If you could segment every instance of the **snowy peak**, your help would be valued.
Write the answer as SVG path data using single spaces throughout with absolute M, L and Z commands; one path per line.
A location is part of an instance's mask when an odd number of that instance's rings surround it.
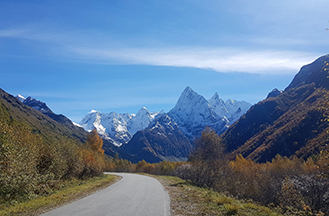
M 19 94 L 19 95 L 16 96 L 16 98 L 26 105 L 30 106 L 31 107 L 36 110 L 40 111 L 45 114 L 49 113 L 53 113 L 50 108 L 46 105 L 46 103 L 40 101 L 29 96 L 30 97 L 26 98 Z
M 244 114 L 251 106 L 252 105 L 244 101 L 237 101 L 232 99 L 228 99 L 225 103 L 222 99 L 221 100 L 216 92 L 214 96 L 213 96 L 213 97 L 208 100 L 209 103 L 213 108 L 217 115 L 221 117 L 227 118 L 230 122 L 230 124 L 232 124 Z
M 211 106 L 206 99 L 202 96 L 193 91 L 189 86 L 183 92 L 180 97 L 176 105 L 168 114 L 179 126 L 183 133 L 191 139 L 198 136 L 201 132 L 206 126 L 212 127 L 218 119 L 218 115 L 216 114 Z
M 199 112 L 203 112 L 209 108 L 207 100 L 202 96 L 198 94 L 189 87 L 187 87 L 183 92 L 178 100 L 175 107 L 174 108 L 175 110 L 180 111 L 186 113 L 192 113 L 195 111 L 199 110 Z
M 186 87 L 185 89 L 179 98 L 177 102 L 175 107 L 170 111 L 171 113 L 175 112 L 179 112 L 184 116 L 180 116 L 182 117 L 184 121 L 187 120 L 188 117 L 192 117 L 193 120 L 195 118 L 200 119 L 197 117 L 201 114 L 202 115 L 213 115 L 210 113 L 208 101 L 205 98 L 194 91 L 189 87 Z
M 95 128 L 102 137 L 106 139 L 111 141 L 114 145 L 119 146 L 123 144 L 128 142 L 137 131 L 143 130 L 148 127 L 150 123 L 158 113 L 150 113 L 145 106 L 138 111 L 136 115 L 132 114 L 125 113 L 119 114 L 114 112 L 108 113 L 102 113 L 98 111 L 94 110 L 85 115 L 79 124 L 87 131 L 90 131 Z
M 27 99 L 23 96 L 19 94 L 15 97 L 23 103 L 25 99 L 26 100 Z
M 90 113 L 100 113 L 100 112 L 95 110 L 91 110 Z
M 86 115 L 83 118 L 80 122 L 79 125 L 80 125 L 87 131 L 91 131 L 95 128 L 98 129 L 93 124 L 97 122 L 100 123 L 99 118 L 100 120 L 100 115 L 101 113 L 97 111 L 93 110 Z M 98 132 L 100 131 L 98 130 L 97 130 Z
M 146 107 L 144 107 L 140 109 L 134 117 L 137 118 L 142 118 L 146 116 L 149 117 L 151 117 L 151 114 Z
M 217 92 L 213 95 L 214 96 L 207 101 L 212 105 L 213 104 L 224 104 L 224 102 L 219 96 Z
M 208 102 L 212 107 L 217 115 L 221 117 L 227 116 L 228 112 L 229 113 L 226 106 L 225 102 L 220 98 L 219 97 L 218 93 L 215 93 L 213 97 L 208 100 Z
M 131 139 L 131 135 L 129 133 L 127 129 L 127 115 L 125 114 L 121 115 L 114 112 L 108 113 L 103 113 L 93 110 L 83 117 L 83 118 L 79 124 L 87 131 L 91 131 L 95 128 L 100 135 L 105 139 L 111 141 L 114 145 L 119 146 L 123 143 L 127 142 Z
M 128 125 L 128 130 L 131 135 L 134 135 L 136 132 L 144 129 L 147 128 L 150 123 L 154 118 L 156 115 L 149 112 L 146 107 L 142 107 L 137 113 L 129 122 Z

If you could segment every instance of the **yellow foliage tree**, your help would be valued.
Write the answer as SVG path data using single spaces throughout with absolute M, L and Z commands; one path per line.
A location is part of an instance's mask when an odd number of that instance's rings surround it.
M 102 154 L 104 154 L 103 144 L 103 140 L 102 139 L 99 135 L 96 129 L 95 128 L 91 131 L 93 132 L 87 137 L 87 145 L 94 151 L 98 152 Z

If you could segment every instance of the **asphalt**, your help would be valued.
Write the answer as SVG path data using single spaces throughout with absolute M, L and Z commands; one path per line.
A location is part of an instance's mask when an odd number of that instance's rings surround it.
M 160 183 L 156 179 L 146 176 L 136 174 L 120 173 L 105 173 L 108 174 L 120 175 L 122 179 L 114 184 L 96 193 L 74 202 L 46 213 L 42 216 L 90 216 L 94 215 L 123 216 L 170 216 L 170 199 L 168 193 Z

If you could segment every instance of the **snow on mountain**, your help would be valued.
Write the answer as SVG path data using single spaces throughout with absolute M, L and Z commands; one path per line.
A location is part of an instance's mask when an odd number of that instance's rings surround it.
M 158 113 L 151 113 L 144 107 L 140 109 L 136 115 L 133 114 L 131 115 L 127 113 L 122 114 L 118 114 L 114 112 L 108 113 L 102 113 L 98 111 L 93 110 L 83 118 L 79 124 L 86 130 L 91 131 L 94 127 L 102 137 L 106 139 L 111 141 L 114 145 L 119 146 L 123 144 L 128 142 L 137 131 L 145 129 Z
M 228 123 L 228 119 L 222 118 L 215 112 L 213 108 L 204 97 L 200 95 L 195 92 L 188 86 L 183 92 L 180 97 L 174 108 L 170 110 L 168 114 L 179 126 L 183 133 L 187 136 L 192 140 L 197 136 L 201 135 L 201 131 L 203 131 L 205 127 L 210 127 L 214 129 L 219 132 L 220 128 L 217 127 L 224 127 Z
M 216 92 L 213 97 L 208 100 L 208 102 L 213 108 L 217 115 L 221 116 L 222 117 L 226 117 L 229 113 L 229 112 L 224 101 L 220 98 L 219 97 L 218 93 Z
M 25 99 L 26 100 L 27 99 L 23 96 L 19 94 L 15 97 L 23 103 Z
M 26 98 L 19 94 L 19 95 L 16 96 L 16 98 L 26 105 L 30 106 L 31 107 L 36 110 L 38 110 L 45 114 L 49 113 L 53 113 L 50 108 L 46 105 L 47 104 L 31 97 L 28 97 Z
M 137 162 L 143 159 L 144 160 L 151 163 L 156 162 L 163 161 L 161 160 L 178 161 L 187 160 L 187 156 L 189 155 L 192 146 L 189 140 L 182 132 L 177 124 L 165 113 L 161 111 L 161 114 L 156 115 L 156 116 L 146 129 L 137 132 L 129 142 L 121 147 L 127 152 L 127 153 L 131 155 L 134 162 Z
M 229 121 L 229 125 L 233 124 L 233 123 L 241 117 L 251 106 L 251 104 L 247 102 L 243 101 L 238 101 L 230 99 L 229 99 L 225 102 L 220 98 L 219 97 L 218 93 L 215 93 L 213 97 L 208 100 L 209 103 L 213 108 L 217 115 L 218 115 L 223 118 L 227 118 Z
M 128 124 L 128 130 L 131 135 L 133 135 L 138 131 L 146 128 L 154 118 L 154 115 L 153 115 L 148 111 L 146 107 L 144 107 L 140 109 L 134 117 L 132 117 Z
M 73 125 L 74 125 L 78 127 L 83 128 L 80 124 L 73 122 L 72 121 Z
M 226 129 L 238 119 L 250 108 L 251 104 L 244 101 L 236 101 L 231 99 L 225 102 L 221 99 L 219 97 L 218 93 L 215 93 L 211 99 L 207 100 L 202 96 L 198 94 L 189 87 L 187 87 L 183 92 L 180 97 L 176 105 L 168 114 L 179 126 L 183 133 L 192 139 L 196 137 L 201 135 L 201 131 L 203 131 L 205 127 L 210 127 L 216 131 L 219 134 L 223 133 Z
M 229 100 L 226 102 L 219 98 L 217 92 L 211 99 L 207 100 L 202 96 L 198 94 L 189 87 L 187 87 L 182 93 L 174 108 L 170 110 L 167 114 L 171 124 L 178 126 L 185 136 L 192 140 L 199 136 L 206 127 L 211 127 L 219 134 L 223 133 L 232 124 L 246 112 L 251 106 L 249 103 L 242 101 Z M 114 112 L 110 113 L 103 113 L 93 110 L 83 118 L 80 124 L 85 130 L 90 131 L 94 128 L 96 128 L 99 134 L 103 137 L 112 141 L 117 146 L 128 143 L 137 132 L 148 128 L 157 122 L 157 116 L 159 117 L 166 113 L 164 111 L 151 113 L 144 106 L 136 114 L 118 114 Z

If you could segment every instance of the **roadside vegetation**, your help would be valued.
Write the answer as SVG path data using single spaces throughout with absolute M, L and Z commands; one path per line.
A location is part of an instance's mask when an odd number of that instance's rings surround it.
M 249 215 L 241 212 L 246 206 L 250 206 L 258 204 L 269 207 L 274 211 L 274 215 L 279 212 L 288 215 L 329 215 L 329 151 L 323 151 L 304 160 L 294 156 L 289 158 L 278 155 L 270 162 L 262 163 L 257 163 L 240 155 L 237 156 L 235 160 L 231 160 L 226 159 L 225 147 L 220 142 L 219 136 L 212 130 L 208 128 L 204 131 L 199 139 L 195 143 L 195 148 L 190 157 L 189 162 L 172 162 L 164 161 L 159 163 L 153 164 L 141 161 L 137 164 L 133 164 L 126 160 L 115 158 L 109 160 L 106 167 L 108 171 L 140 172 L 158 175 L 167 175 L 176 176 L 184 180 L 180 186 L 189 190 L 209 191 L 223 197 L 231 202 L 235 199 L 241 200 L 233 202 L 240 204 L 224 205 L 228 208 L 237 209 L 227 214 L 232 215 L 236 214 L 241 215 Z M 224 207 L 220 205 L 215 208 L 221 213 Z M 211 201 L 206 205 L 214 206 L 215 201 Z M 210 199 L 215 200 L 219 197 Z M 195 197 L 196 200 L 201 197 Z
M 7 110 L 1 109 L 0 114 L 6 117 L 0 118 L 0 209 L 7 208 L 11 206 L 41 197 L 47 197 L 55 193 L 59 190 L 69 185 L 73 182 L 83 181 L 97 176 L 101 176 L 105 167 L 106 159 L 102 148 L 103 142 L 95 129 L 89 136 L 87 141 L 83 144 L 62 136 L 45 136 L 26 122 L 20 122 L 8 117 L 10 115 L 3 115 Z
M 84 197 L 95 192 L 104 188 L 116 182 L 119 178 L 118 176 L 108 175 L 103 175 L 83 180 L 81 179 L 73 179 L 62 182 L 59 189 L 54 191 L 50 194 L 45 196 L 39 196 L 33 199 L 27 200 L 24 202 L 20 202 L 4 203 L 0 204 L 0 215 L 38 215 L 60 206 L 73 201 Z
M 177 177 L 163 176 L 155 175 L 157 176 L 151 175 L 155 178 L 164 186 L 170 195 L 171 201 L 171 210 L 173 216 L 180 215 L 188 216 L 197 215 L 234 215 L 257 216 L 275 216 L 280 215 L 281 210 L 277 208 L 270 208 L 257 204 L 250 200 L 238 200 L 227 194 L 222 194 L 210 189 L 197 186 L 190 181 L 183 180 Z

